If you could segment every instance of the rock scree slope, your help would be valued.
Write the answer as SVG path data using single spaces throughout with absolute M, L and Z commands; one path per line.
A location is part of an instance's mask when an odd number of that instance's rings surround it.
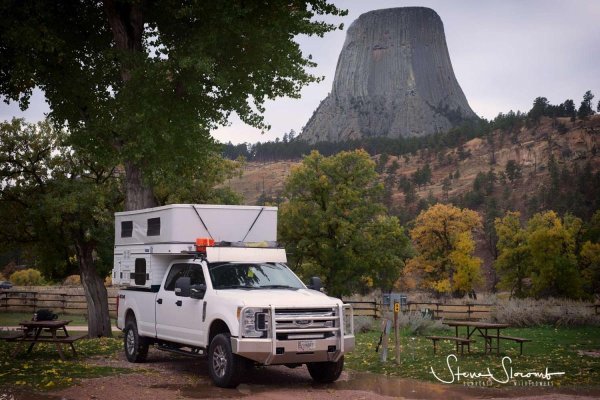
M 363 14 L 349 26 L 344 45 L 338 60 L 332 91 L 321 103 L 304 128 L 300 137 L 311 143 L 322 141 L 340 141 L 376 136 L 398 137 L 421 136 L 447 131 L 467 119 L 477 117 L 470 107 L 453 71 L 447 47 L 442 20 L 433 9 L 421 7 L 405 7 L 377 10 Z

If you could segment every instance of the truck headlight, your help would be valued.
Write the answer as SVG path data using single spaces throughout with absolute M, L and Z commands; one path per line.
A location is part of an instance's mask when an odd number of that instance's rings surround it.
M 264 338 L 268 337 L 268 333 L 270 326 L 270 317 L 268 309 L 250 307 L 242 309 L 240 315 L 241 337 Z

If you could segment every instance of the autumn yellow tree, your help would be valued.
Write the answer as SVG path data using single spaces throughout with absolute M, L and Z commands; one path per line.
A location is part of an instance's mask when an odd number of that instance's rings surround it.
M 531 296 L 540 297 L 556 296 L 574 298 L 585 297 L 584 282 L 589 289 L 594 276 L 598 276 L 595 266 L 600 260 L 595 254 L 596 246 L 588 241 L 583 246 L 580 257 L 586 267 L 585 274 L 579 272 L 577 262 L 577 238 L 582 230 L 582 220 L 568 214 L 561 219 L 553 210 L 535 214 L 526 225 L 522 226 L 519 212 L 509 212 L 501 219 L 496 219 L 495 225 L 498 236 L 498 257 L 495 264 L 500 280 L 497 288 L 510 290 L 512 295 L 519 297 Z M 524 285 L 526 277 L 530 284 Z
M 432 290 L 438 294 L 455 292 L 466 293 L 482 282 L 481 269 L 481 259 L 473 256 L 475 245 L 472 234 L 474 230 L 481 227 L 481 219 L 477 212 L 467 209 L 460 209 L 451 205 L 437 204 L 420 213 L 415 221 L 415 225 L 410 233 L 417 255 L 406 264 L 405 275 L 408 281 L 415 282 L 418 287 Z

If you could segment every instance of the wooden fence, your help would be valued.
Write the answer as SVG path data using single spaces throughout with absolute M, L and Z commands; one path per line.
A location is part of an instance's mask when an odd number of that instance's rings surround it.
M 488 318 L 493 309 L 493 304 L 474 303 L 458 304 L 448 304 L 440 302 L 412 302 L 408 301 L 402 308 L 403 313 L 427 315 L 428 314 L 435 319 L 475 320 L 479 320 Z M 344 302 L 353 305 L 354 316 L 365 316 L 379 318 L 392 311 L 392 307 L 388 306 L 376 301 L 360 301 L 344 300 Z M 584 306 L 594 309 L 595 315 L 600 315 L 600 304 L 586 305 Z
M 47 308 L 57 312 L 76 314 L 87 314 L 87 302 L 82 290 L 74 291 L 79 293 L 66 293 L 62 291 L 27 291 L 11 289 L 0 291 L 0 312 L 34 312 L 42 308 Z M 430 315 L 435 319 L 479 320 L 489 317 L 493 305 L 476 303 L 460 304 L 447 304 L 439 302 L 408 302 L 402 308 L 402 312 L 415 314 Z M 392 310 L 388 305 L 384 306 L 376 300 L 368 301 L 362 301 L 344 300 L 344 302 L 353 305 L 354 316 L 363 316 L 379 318 Z M 109 311 L 112 317 L 116 315 L 116 302 L 117 288 L 108 289 Z M 600 304 L 588 306 L 594 308 L 596 316 L 600 314 Z
M 6 291 L 0 291 L 0 311 L 9 312 L 29 312 L 33 313 L 38 310 L 44 308 L 51 309 L 54 313 L 87 314 L 87 302 L 84 294 L 74 293 L 64 293 L 52 291 L 30 291 L 8 290 Z M 111 316 L 116 316 L 116 296 L 111 296 L 109 292 L 109 312 Z
M 489 304 L 446 304 L 438 302 L 408 302 L 402 308 L 402 312 L 407 313 L 421 313 L 422 315 L 429 314 L 435 319 L 460 319 L 477 320 L 489 317 L 493 305 Z M 380 302 L 374 301 L 358 301 L 344 300 L 344 302 L 352 305 L 355 316 L 366 316 L 378 318 L 387 312 L 392 311 L 388 305 L 383 306 Z

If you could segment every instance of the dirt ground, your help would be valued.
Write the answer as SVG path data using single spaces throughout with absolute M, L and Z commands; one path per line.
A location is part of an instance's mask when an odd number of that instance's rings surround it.
M 344 372 L 337 382 L 327 385 L 314 384 L 304 366 L 293 369 L 282 366 L 262 367 L 249 369 L 238 389 L 223 389 L 213 386 L 209 379 L 206 360 L 184 357 L 151 349 L 147 362 L 143 364 L 129 364 L 122 355 L 116 359 L 95 358 L 88 361 L 93 364 L 132 368 L 132 373 L 93 379 L 85 379 L 70 388 L 44 393 L 16 392 L 0 394 L 0 400 L 137 400 L 233 399 L 258 400 L 280 399 L 303 400 L 323 399 L 327 400 L 340 399 L 346 400 L 371 399 L 442 399 L 446 400 L 465 399 L 496 399 L 539 400 L 543 399 L 558 400 L 572 399 L 589 400 L 600 398 L 600 387 L 589 389 L 522 387 L 512 387 L 500 389 L 436 384 L 364 373 Z

